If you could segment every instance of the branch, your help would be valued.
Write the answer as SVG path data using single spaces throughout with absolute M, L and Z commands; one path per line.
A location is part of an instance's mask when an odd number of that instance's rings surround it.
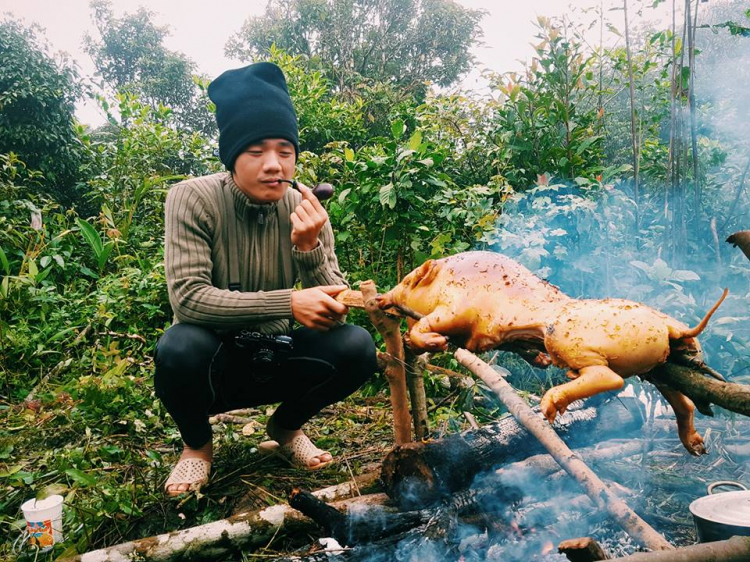
M 411 420 L 407 395 L 405 365 L 405 356 L 400 329 L 401 319 L 387 316 L 378 306 L 376 284 L 369 279 L 361 284 L 364 307 L 373 325 L 383 337 L 386 347 L 386 364 L 385 375 L 389 383 L 390 387 L 394 421 L 394 430 L 396 445 L 411 442 Z
M 522 425 L 540 441 L 555 459 L 581 486 L 599 509 L 606 511 L 636 540 L 652 550 L 670 550 L 674 548 L 669 542 L 646 523 L 609 489 L 589 467 L 585 465 L 579 456 L 571 451 L 550 426 L 538 415 L 516 394 L 514 390 L 498 373 L 472 353 L 464 349 L 458 349 L 455 354 L 457 361 L 482 379 L 498 396 L 518 422 Z

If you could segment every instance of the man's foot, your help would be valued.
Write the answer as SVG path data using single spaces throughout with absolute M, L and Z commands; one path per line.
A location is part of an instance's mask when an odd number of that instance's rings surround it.
M 191 490 L 199 491 L 202 485 L 206 484 L 209 476 L 213 452 L 211 439 L 202 447 L 197 449 L 193 449 L 185 445 L 180 458 L 165 485 L 165 492 L 172 497 Z
M 301 429 L 295 430 L 289 430 L 279 427 L 271 416 L 267 424 L 267 433 L 276 443 L 272 441 L 261 443 L 259 448 L 262 452 L 280 454 L 294 464 L 313 470 L 321 468 L 333 461 L 332 456 L 329 452 L 321 450 L 314 446 Z

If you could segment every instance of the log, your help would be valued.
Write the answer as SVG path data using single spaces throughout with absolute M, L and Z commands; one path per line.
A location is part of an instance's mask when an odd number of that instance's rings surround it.
M 621 527 L 632 537 L 641 544 L 652 550 L 671 550 L 675 548 L 637 515 L 604 484 L 593 471 L 585 465 L 579 456 L 572 452 L 554 430 L 519 397 L 509 384 L 500 377 L 498 373 L 472 353 L 464 349 L 458 349 L 455 354 L 457 361 L 482 379 L 498 396 L 517 420 L 540 441 L 560 465 L 577 481 L 599 509 L 608 512 Z
M 617 441 L 606 442 L 594 447 L 574 450 L 586 463 L 597 463 L 632 456 L 643 452 L 643 440 L 635 439 L 627 442 Z M 522 473 L 530 477 L 545 477 L 560 470 L 560 466 L 550 454 L 540 454 L 529 457 L 524 460 L 508 464 L 496 470 L 494 475 L 501 477 L 513 473 Z
M 545 450 L 537 440 L 531 439 L 528 431 L 510 415 L 493 423 L 435 440 L 396 446 L 385 458 L 382 465 L 381 477 L 386 492 L 402 509 L 416 509 L 432 504 L 444 496 L 465 488 L 471 484 L 477 474 L 488 471 L 499 465 L 514 462 Z M 635 398 L 621 398 L 607 403 L 606 407 L 596 408 L 593 404 L 606 398 L 602 396 L 588 401 L 589 405 L 584 408 L 581 402 L 576 403 L 555 421 L 554 425 L 564 440 L 574 446 L 586 446 L 606 435 L 635 435 L 644 424 Z M 539 420 L 543 419 L 541 413 L 537 413 Z
M 331 536 L 344 545 L 351 546 L 375 541 L 428 524 L 439 519 L 456 519 L 460 517 L 492 513 L 494 517 L 509 507 L 518 504 L 523 496 L 516 487 L 495 486 L 491 488 L 463 491 L 447 498 L 434 508 L 395 513 L 388 513 L 377 507 L 357 510 L 356 516 L 345 514 L 306 491 L 295 489 L 289 497 L 289 504 L 320 525 L 325 530 L 326 536 Z
M 423 371 L 420 367 L 419 360 L 409 348 L 404 349 L 407 371 L 407 382 L 411 406 L 411 413 L 414 426 L 414 438 L 418 441 L 427 437 L 429 433 L 429 428 L 426 393 L 425 389 Z
M 613 559 L 609 562 L 748 562 L 750 558 L 750 537 L 735 536 L 727 540 L 698 544 L 677 549 L 669 552 L 663 551 L 658 552 L 638 553 Z
M 708 377 L 696 370 L 688 367 L 671 363 L 665 363 L 648 374 L 648 378 L 657 381 L 683 393 L 694 401 L 696 405 L 712 403 L 726 409 L 750 417 L 750 385 L 719 381 Z M 699 406 L 700 411 L 705 413 Z
M 317 528 L 315 523 L 287 505 L 279 504 L 259 510 L 241 513 L 229 518 L 185 529 L 123 543 L 63 559 L 59 562 L 129 562 L 136 559 L 146 562 L 209 561 L 238 555 L 244 550 L 265 545 L 281 529 L 292 532 L 314 532 Z M 340 508 L 355 505 L 383 505 L 388 498 L 383 494 L 372 494 L 333 503 Z M 342 491 L 341 484 L 321 490 L 315 494 L 325 498 L 334 496 Z
M 561 542 L 558 546 L 558 552 L 565 555 L 571 562 L 595 562 L 608 559 L 608 557 L 600 545 L 595 540 L 590 537 L 581 537 L 583 538 L 569 539 Z
M 379 307 L 377 300 L 377 290 L 373 281 L 369 280 L 361 284 L 364 307 L 372 323 L 384 339 L 387 353 L 385 375 L 390 387 L 393 416 L 395 442 L 397 445 L 411 442 L 411 420 L 407 395 L 404 349 L 400 331 L 401 319 L 388 316 Z

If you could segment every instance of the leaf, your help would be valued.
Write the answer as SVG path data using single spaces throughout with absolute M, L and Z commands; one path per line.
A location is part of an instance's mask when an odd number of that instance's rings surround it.
M 97 481 L 95 477 L 86 474 L 78 469 L 71 468 L 66 470 L 65 469 L 65 474 L 71 477 L 75 482 L 87 487 L 95 485 Z
M 103 247 L 102 241 L 98 233 L 93 226 L 84 219 L 76 218 L 76 221 L 85 239 L 94 251 L 97 258 L 101 255 Z
M 41 273 L 37 274 L 34 279 L 38 283 L 44 280 L 50 273 L 52 269 L 52 266 L 45 268 Z
M 391 209 L 395 207 L 396 201 L 397 200 L 395 191 L 394 187 L 392 183 L 388 183 L 380 188 L 379 193 L 379 200 L 382 206 L 389 206 Z
M 101 273 L 103 269 L 109 255 L 114 247 L 114 242 L 110 241 L 105 244 L 101 252 L 98 257 L 98 267 Z
M 353 163 L 355 154 L 354 152 L 351 148 L 347 147 L 344 150 L 344 155 L 346 160 Z
M 6 478 L 13 475 L 14 474 L 19 471 L 23 468 L 23 464 L 17 464 L 7 469 L 6 471 L 0 472 L 0 478 Z
M 580 155 L 595 142 L 601 138 L 603 138 L 599 135 L 586 138 L 577 148 L 576 151 L 576 155 Z
M 422 143 L 422 135 L 421 131 L 417 130 L 411 137 L 409 141 L 409 148 L 414 151 L 417 151 Z
M 6 274 L 6 275 L 10 275 L 10 268 L 8 260 L 6 255 L 0 246 L 0 263 L 1 263 Z
M 52 483 L 39 491 L 36 495 L 36 500 L 42 500 L 54 495 L 63 495 L 69 490 L 68 486 L 62 483 Z
M 690 270 L 674 270 L 671 275 L 673 279 L 680 281 L 696 281 L 700 280 L 700 276 L 696 273 Z
M 30 259 L 28 263 L 28 266 L 29 276 L 35 279 L 39 273 L 38 268 L 34 259 Z
M 629 264 L 647 273 L 650 273 L 652 269 L 653 268 L 644 262 L 635 260 L 634 261 L 630 261 Z
M 64 329 L 58 332 L 48 339 L 47 343 L 53 342 L 61 339 L 69 333 L 79 329 L 81 326 L 73 326 Z
M 391 123 L 391 130 L 393 137 L 397 139 L 401 137 L 405 130 L 405 123 L 401 120 L 397 120 Z

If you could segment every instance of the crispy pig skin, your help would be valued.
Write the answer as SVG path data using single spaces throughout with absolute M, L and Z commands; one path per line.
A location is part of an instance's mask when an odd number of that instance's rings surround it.
M 508 257 L 493 252 L 466 252 L 438 260 L 429 260 L 406 276 L 404 280 L 381 298 L 380 307 L 405 306 L 423 315 L 423 319 L 409 321 L 408 341 L 413 350 L 434 352 L 447 349 L 448 340 L 476 353 L 498 348 L 520 351 L 539 350 L 533 364 L 543 367 L 551 363 L 567 369 L 570 382 L 552 388 L 543 397 L 541 409 L 550 423 L 573 402 L 602 392 L 622 388 L 625 377 L 642 374 L 667 361 L 671 350 L 678 349 L 700 359 L 700 347 L 695 337 L 703 328 L 720 301 L 698 327 L 692 329 L 667 315 L 640 303 L 619 299 L 587 300 L 573 299 Z M 701 438 L 693 426 L 693 403 L 677 391 L 670 391 L 658 386 L 676 412 L 680 437 L 687 450 L 694 455 L 705 453 Z

